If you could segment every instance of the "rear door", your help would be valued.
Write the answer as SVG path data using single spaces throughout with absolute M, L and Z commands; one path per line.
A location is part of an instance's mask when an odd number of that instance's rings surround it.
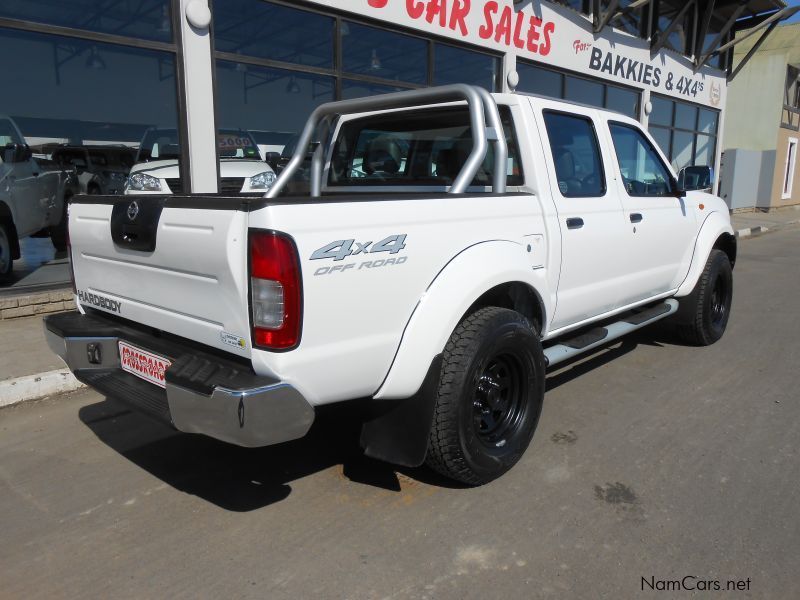
M 685 276 L 696 233 L 696 216 L 694 211 L 688 209 L 685 198 L 675 196 L 676 180 L 655 145 L 637 125 L 611 119 L 607 129 L 613 149 L 614 164 L 609 166 L 618 174 L 615 182 L 625 212 L 626 228 L 625 242 L 630 248 L 628 261 L 635 276 L 626 288 L 628 302 L 635 302 L 667 292 L 676 288 Z
M 544 132 L 543 146 L 551 188 L 557 210 L 561 235 L 561 264 L 555 313 L 551 326 L 553 330 L 570 326 L 621 306 L 620 285 L 626 274 L 624 237 L 627 232 L 616 186 L 609 185 L 603 147 L 606 139 L 599 137 L 595 123 L 597 111 L 572 105 L 566 113 L 563 104 L 542 102 L 543 110 L 537 114 L 537 119 L 541 119 L 540 130 Z
M 71 205 L 69 227 L 76 284 L 80 305 L 109 313 L 242 356 L 250 356 L 247 262 L 247 204 L 238 200 L 221 198 L 178 198 L 151 196 L 128 196 L 124 198 L 104 196 L 79 196 Z

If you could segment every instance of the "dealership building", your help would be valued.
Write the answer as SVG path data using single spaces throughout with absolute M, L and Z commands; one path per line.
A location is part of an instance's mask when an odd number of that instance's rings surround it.
M 37 155 L 46 159 L 57 144 L 88 146 L 107 144 L 137 147 L 148 128 L 173 128 L 180 142 L 182 190 L 198 192 L 217 192 L 219 175 L 215 136 L 221 129 L 249 131 L 263 150 L 279 150 L 300 128 L 314 107 L 326 101 L 457 82 L 475 84 L 491 90 L 533 93 L 609 108 L 636 118 L 648 128 L 676 169 L 689 165 L 718 166 L 728 80 L 740 67 L 732 63 L 733 47 L 744 34 L 767 35 L 789 10 L 781 0 L 566 0 L 559 2 L 532 0 L 314 0 L 291 2 L 280 0 L 5 0 L 0 5 L 0 48 L 4 57 L 4 93 L 0 102 L 0 114 L 12 117 Z

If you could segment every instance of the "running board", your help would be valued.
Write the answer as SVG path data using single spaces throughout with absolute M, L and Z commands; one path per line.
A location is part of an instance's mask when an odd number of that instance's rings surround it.
M 678 301 L 674 299 L 668 299 L 663 302 L 628 315 L 617 321 L 604 326 L 593 329 L 544 349 L 545 361 L 547 366 L 552 366 L 586 352 L 664 318 L 675 312 L 678 307 Z

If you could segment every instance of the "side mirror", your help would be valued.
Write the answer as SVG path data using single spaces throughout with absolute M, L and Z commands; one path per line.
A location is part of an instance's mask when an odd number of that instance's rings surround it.
M 9 143 L 5 145 L 3 152 L 3 161 L 7 163 L 16 163 L 25 162 L 31 159 L 32 155 L 30 147 L 26 144 L 13 143 Z
M 680 170 L 678 178 L 678 188 L 686 190 L 710 190 L 713 186 L 713 167 L 702 165 L 686 166 Z
M 273 170 L 273 171 L 277 172 L 279 163 L 281 158 L 281 153 L 272 151 L 274 152 L 269 152 L 265 153 L 265 161 Z

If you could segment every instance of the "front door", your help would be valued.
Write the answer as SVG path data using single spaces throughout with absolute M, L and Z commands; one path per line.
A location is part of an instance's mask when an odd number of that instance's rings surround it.
M 632 271 L 635 275 L 627 288 L 629 302 L 637 302 L 675 289 L 683 279 L 690 259 L 696 233 L 696 214 L 687 207 L 685 198 L 676 197 L 676 181 L 651 142 L 637 126 L 611 120 L 607 124 L 616 157 L 620 176 L 616 181 L 624 210 Z

